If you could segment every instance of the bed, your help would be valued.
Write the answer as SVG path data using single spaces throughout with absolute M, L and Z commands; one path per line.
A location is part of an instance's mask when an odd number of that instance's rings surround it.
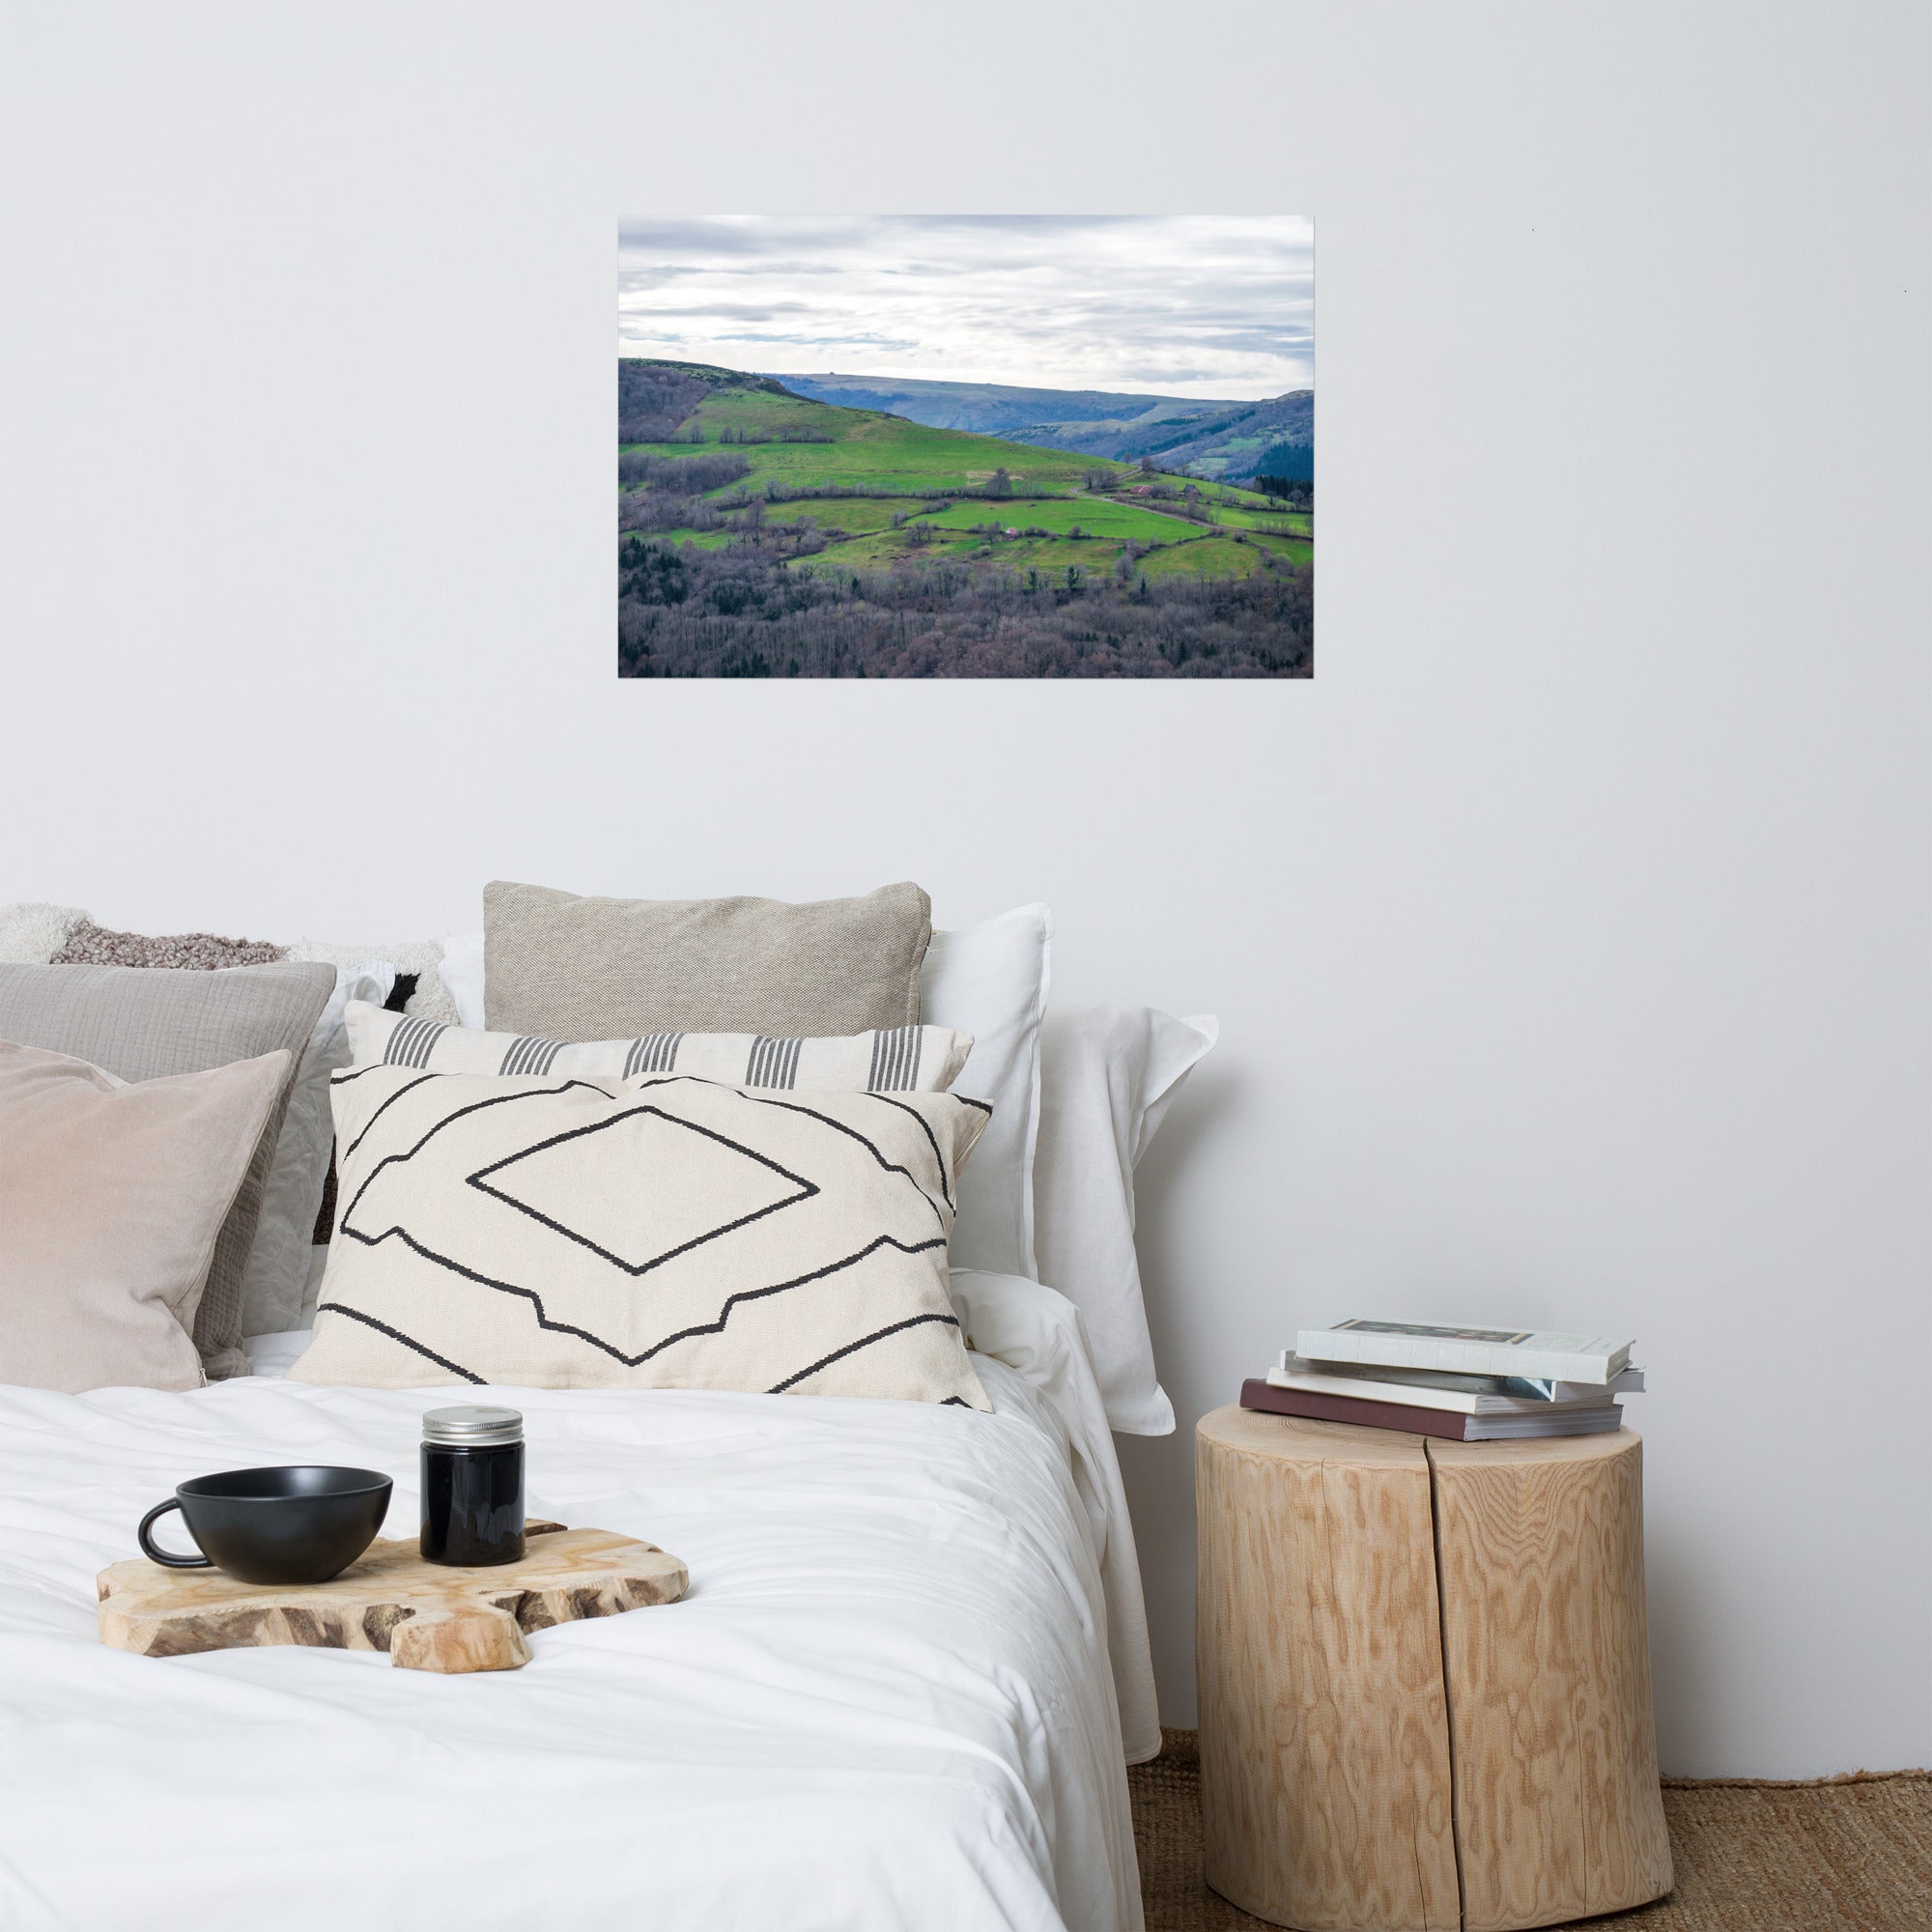
M 543 1633 L 523 1671 L 450 1679 L 396 1670 L 380 1655 L 262 1648 L 156 1661 L 108 1651 L 96 1641 L 94 1576 L 131 1551 L 133 1523 L 185 1474 L 291 1459 L 378 1466 L 397 1481 L 387 1533 L 409 1535 L 415 1521 L 417 1417 L 450 1391 L 306 1386 L 278 1378 L 292 1350 L 257 1343 L 254 1374 L 186 1393 L 0 1389 L 0 1693 L 10 1747 L 0 1757 L 0 1923 L 14 1932 L 58 1927 L 241 1928 L 656 1926 L 840 1932 L 1140 1927 L 1142 1920 L 1123 1765 L 1158 1747 L 1138 1576 L 1106 1420 L 1072 1304 L 1034 1282 L 957 1271 L 953 1288 L 992 1413 L 918 1403 L 678 1391 L 503 1390 L 526 1416 L 531 1513 L 649 1539 L 687 1560 L 693 1585 L 682 1603 Z
M 631 1924 L 785 1932 L 1134 1932 L 1143 1923 L 1124 1770 L 1160 1747 L 1139 1574 L 1110 1431 L 1172 1427 L 1154 1371 L 1133 1246 L 1133 1162 L 1213 1028 L 1131 1009 L 1048 1010 L 1050 916 L 1037 903 L 938 935 L 916 886 L 810 906 L 718 899 L 687 932 L 683 902 L 593 900 L 497 883 L 497 935 L 423 948 L 284 947 L 93 931 L 79 953 L 62 908 L 0 908 L 0 1927 L 280 1932 Z M 185 1477 L 268 1463 L 380 1467 L 395 1479 L 387 1534 L 414 1534 L 420 1417 L 471 1384 L 524 1411 L 531 1515 L 658 1543 L 690 1566 L 680 1602 L 541 1632 L 524 1669 L 454 1678 L 396 1669 L 380 1654 L 291 1647 L 139 1658 L 98 1642 L 95 1577 L 134 1551 L 134 1525 Z

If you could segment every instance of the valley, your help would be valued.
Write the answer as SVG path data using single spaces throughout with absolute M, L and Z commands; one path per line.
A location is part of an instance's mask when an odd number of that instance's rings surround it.
M 1312 667 L 1312 490 L 1296 490 L 1289 499 L 1160 467 L 921 422 L 881 409 L 848 407 L 796 394 L 775 379 L 708 366 L 627 358 L 619 360 L 619 667 L 625 675 L 1307 676 Z M 1133 401 L 1100 393 L 1089 407 Z M 1055 392 L 1014 391 L 1032 405 Z

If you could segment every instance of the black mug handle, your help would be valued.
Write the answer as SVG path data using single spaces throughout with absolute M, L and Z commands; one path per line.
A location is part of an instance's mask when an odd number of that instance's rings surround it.
M 174 1496 L 152 1508 L 143 1519 L 136 1533 L 142 1552 L 151 1560 L 165 1567 L 185 1569 L 214 1566 L 205 1554 L 187 1556 L 171 1553 L 156 1544 L 151 1535 L 151 1527 L 165 1512 L 181 1509 L 180 1497 Z

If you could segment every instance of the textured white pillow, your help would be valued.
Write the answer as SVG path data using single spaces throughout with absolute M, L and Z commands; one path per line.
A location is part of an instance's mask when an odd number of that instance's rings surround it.
M 390 963 L 398 975 L 415 974 L 418 984 L 404 1008 L 407 1014 L 447 1024 L 457 1023 L 457 1009 L 439 974 L 446 944 L 440 939 L 396 941 L 380 945 L 355 945 L 301 938 L 288 946 L 287 955 L 290 960 L 315 962 L 352 970 L 372 959 Z
M 303 1290 L 310 1263 L 312 1237 L 328 1174 L 332 1132 L 327 1083 L 333 1071 L 350 1064 L 351 1050 L 344 1017 L 350 1001 L 385 1001 L 394 983 L 395 968 L 384 962 L 370 962 L 355 968 L 336 968 L 336 987 L 317 1020 L 297 1073 L 264 1189 L 260 1218 L 243 1272 L 242 1329 L 243 1338 L 288 1330 L 301 1321 Z
M 743 1034 L 661 1033 L 638 1038 L 586 1042 L 561 1042 L 507 1033 L 444 1026 L 352 1001 L 346 1015 L 353 1065 L 385 1063 L 436 1073 L 579 1075 L 597 1080 L 622 1080 L 640 1073 L 676 1073 L 747 1087 L 854 1092 L 944 1091 L 953 1083 L 975 1043 L 970 1037 L 936 1027 L 904 1027 L 840 1037 L 785 1039 Z
M 1024 905 L 962 930 L 933 932 L 922 973 L 922 1015 L 926 1023 L 972 1035 L 973 1052 L 953 1084 L 956 1092 L 985 1100 L 994 1112 L 962 1182 L 952 1254 L 955 1265 L 1038 1279 L 1035 1241 L 1034 1171 L 1040 1101 L 1040 1031 L 1050 981 L 1051 917 L 1045 904 Z
M 1079 1306 L 1111 1427 L 1123 1433 L 1161 1435 L 1175 1428 L 1172 1406 L 1157 1378 L 1135 1250 L 1135 1168 L 1189 1071 L 1216 1044 L 1219 1023 L 1210 1015 L 1180 1020 L 1145 1007 L 1098 1006 L 1049 1011 L 1042 1032 L 1041 1107 L 1035 1181 L 1039 1278 Z
M 947 1259 L 958 1169 L 984 1123 L 984 1110 L 947 1094 L 771 1093 L 671 1075 L 624 1081 L 423 1074 L 408 1066 L 379 1065 L 336 1074 L 331 1085 L 342 1201 L 311 1345 L 289 1373 L 296 1381 L 406 1388 L 458 1381 L 596 1388 L 683 1387 L 894 1398 L 988 1408 L 948 1294 Z
M 0 963 L 47 964 L 62 951 L 76 926 L 92 923 L 91 915 L 84 910 L 41 902 L 24 902 L 0 906 Z

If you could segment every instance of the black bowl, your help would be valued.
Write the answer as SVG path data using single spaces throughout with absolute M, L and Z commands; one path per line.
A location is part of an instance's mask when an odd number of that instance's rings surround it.
M 144 1518 L 137 1532 L 143 1552 L 152 1560 L 171 1568 L 217 1567 L 242 1581 L 260 1584 L 297 1584 L 324 1582 L 349 1567 L 364 1552 L 381 1528 L 390 1499 L 392 1479 L 374 1470 L 326 1465 L 293 1465 L 229 1471 L 190 1480 Z M 179 1508 L 202 1556 L 179 1556 L 159 1548 L 151 1538 L 152 1525 L 165 1512 Z

